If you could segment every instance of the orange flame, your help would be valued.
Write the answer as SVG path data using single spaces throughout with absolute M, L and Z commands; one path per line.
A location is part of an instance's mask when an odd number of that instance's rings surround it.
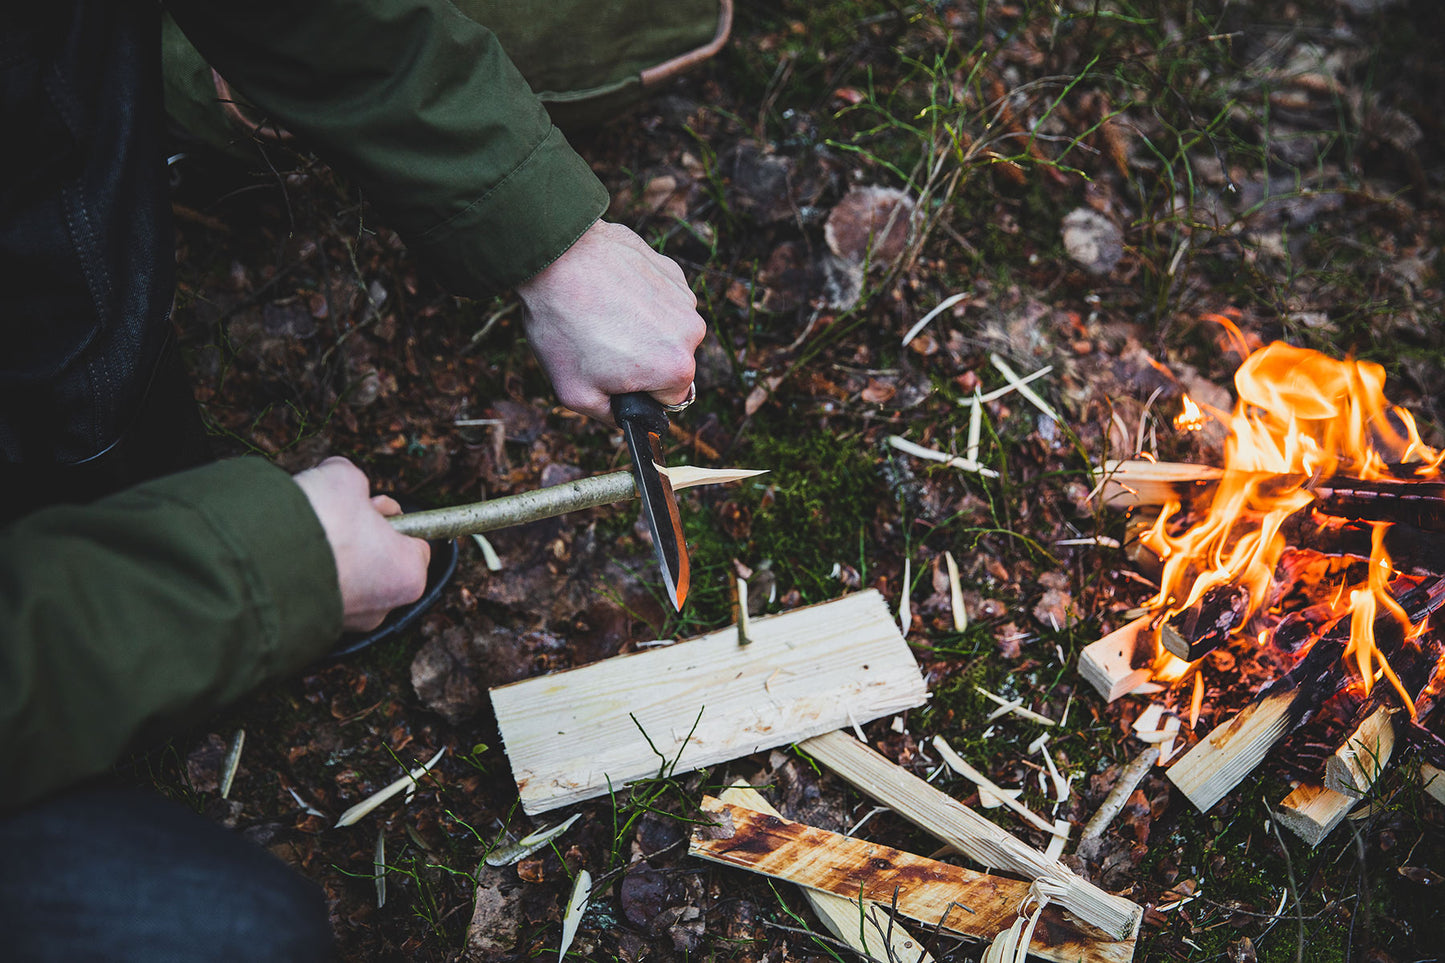
M 1424 444 L 1408 411 L 1388 405 L 1384 396 L 1385 369 L 1371 362 L 1332 359 L 1318 352 L 1275 342 L 1251 354 L 1235 373 L 1238 403 L 1229 417 L 1224 472 L 1205 518 L 1175 536 L 1169 524 L 1181 509 L 1178 501 L 1166 505 L 1158 521 L 1141 540 L 1164 560 L 1160 591 L 1148 606 L 1165 618 L 1186 610 L 1215 586 L 1233 584 L 1248 589 L 1251 613 L 1267 603 L 1275 567 L 1286 545 L 1280 531 L 1287 518 L 1314 502 L 1313 487 L 1338 473 L 1364 479 L 1391 478 L 1391 469 L 1410 463 L 1413 474 L 1435 476 L 1445 455 Z M 1347 656 L 1359 670 L 1366 692 L 1380 671 L 1405 695 L 1403 688 L 1374 643 L 1372 622 L 1381 605 L 1402 621 L 1408 633 L 1418 630 L 1387 591 L 1392 568 L 1382 540 L 1387 522 L 1375 526 L 1369 580 L 1350 590 L 1351 638 Z M 1196 406 L 1186 397 L 1186 410 Z
M 1182 410 L 1173 420 L 1174 427 L 1178 430 L 1199 432 L 1203 429 L 1205 422 L 1205 416 L 1198 406 L 1186 393 L 1182 398 Z

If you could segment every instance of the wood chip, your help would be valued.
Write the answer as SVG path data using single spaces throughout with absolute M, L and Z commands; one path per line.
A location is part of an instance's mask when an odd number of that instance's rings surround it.
M 716 469 L 685 465 L 667 467 L 659 465 L 659 471 L 667 476 L 674 491 L 703 485 L 724 484 L 751 478 L 768 472 L 770 470 Z
M 486 865 L 496 867 L 512 865 L 544 847 L 561 835 L 581 817 L 580 813 L 574 815 L 560 824 L 535 831 L 512 843 L 492 850 L 485 858 Z
M 903 337 L 901 344 L 905 347 L 937 316 L 949 308 L 968 297 L 972 292 L 964 292 L 947 297 L 915 323 Z
M 1002 805 L 1036 827 L 1047 833 L 1053 833 L 1054 825 L 1033 812 L 1010 796 L 1005 790 L 998 786 L 964 760 L 956 753 L 942 736 L 935 736 L 931 743 L 949 767 L 981 788 L 985 788 L 999 798 Z
M 983 477 L 998 478 L 998 472 L 966 459 L 922 446 L 895 435 L 888 438 L 890 446 L 907 454 L 941 463 L 961 470 L 978 474 Z
M 345 811 L 338 820 L 335 828 L 341 828 L 355 823 L 391 798 L 416 784 L 418 780 L 433 768 L 445 752 L 444 746 L 425 764 L 415 768 L 407 774 Z
M 1008 711 L 1021 717 L 1048 726 L 1056 725 L 1055 720 L 1036 712 L 1022 707 L 1021 700 L 1007 700 L 976 685 L 975 690 L 1001 707 L 1007 707 Z
M 243 728 L 236 731 L 224 763 L 222 775 L 220 782 L 220 797 L 224 799 L 228 798 L 239 763 L 245 740 L 245 730 Z
M 950 597 L 953 621 L 955 631 L 962 632 L 966 630 L 968 625 L 968 620 L 966 608 L 964 604 L 958 567 L 954 558 L 950 552 L 945 552 L 945 559 L 950 589 Z
M 587 907 L 591 892 L 591 875 L 586 869 L 579 869 L 575 880 L 573 889 L 564 916 L 558 960 L 562 963 L 575 937 L 578 927 Z
M 1042 413 L 1056 423 L 1060 423 L 1060 418 L 1048 403 L 1029 386 L 1027 381 L 1019 377 L 1007 363 L 997 353 L 990 353 L 990 360 L 994 367 L 1018 390 L 1021 395 L 1029 401 Z
M 911 626 L 910 591 L 911 587 L 911 558 L 906 557 L 898 610 L 900 632 L 906 638 Z

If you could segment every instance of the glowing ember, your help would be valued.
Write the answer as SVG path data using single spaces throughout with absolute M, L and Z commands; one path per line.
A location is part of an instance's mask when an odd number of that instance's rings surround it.
M 1198 406 L 1186 393 L 1182 398 L 1183 406 L 1181 412 L 1173 419 L 1173 425 L 1177 430 L 1198 432 L 1203 429 L 1205 422 L 1205 416 Z
M 1237 585 L 1249 590 L 1251 614 L 1267 603 L 1275 566 L 1286 546 L 1280 530 L 1287 518 L 1314 502 L 1313 489 L 1336 474 L 1362 479 L 1435 477 L 1445 455 L 1424 445 L 1409 413 L 1385 401 L 1383 367 L 1369 362 L 1332 359 L 1320 353 L 1275 342 L 1250 355 L 1234 375 L 1239 402 L 1228 420 L 1224 471 L 1206 516 L 1186 530 L 1173 535 L 1169 524 L 1182 508 L 1177 501 L 1169 503 L 1142 541 L 1164 561 L 1160 592 L 1148 605 L 1161 620 L 1185 611 L 1216 585 Z M 1395 615 L 1411 635 L 1423 627 L 1410 626 L 1403 610 L 1386 590 L 1394 570 L 1383 546 L 1387 523 L 1375 524 L 1368 582 L 1340 587 L 1340 597 L 1350 599 L 1351 639 L 1346 658 L 1358 669 L 1366 692 L 1382 672 L 1404 696 L 1404 689 L 1375 646 L 1372 621 L 1381 606 Z M 1199 431 L 1205 416 L 1188 397 L 1175 427 Z M 1181 666 L 1155 664 L 1155 678 L 1167 683 L 1185 677 Z

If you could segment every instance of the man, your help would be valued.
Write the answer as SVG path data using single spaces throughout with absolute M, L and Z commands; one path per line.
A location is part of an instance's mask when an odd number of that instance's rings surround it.
M 365 476 L 339 458 L 292 478 L 259 459 L 243 459 L 152 477 L 201 459 L 185 449 L 177 403 L 161 395 L 168 380 L 167 316 L 171 289 L 168 204 L 162 163 L 157 8 L 150 2 L 75 1 L 22 6 L 0 36 L 0 116 L 13 141 L 0 166 L 0 510 L 15 515 L 44 500 L 80 501 L 31 512 L 0 532 L 0 916 L 8 953 L 23 959 L 315 959 L 326 950 L 325 916 L 316 893 L 224 832 L 146 797 L 88 784 L 123 752 L 324 655 L 343 627 L 368 628 L 422 591 L 427 546 L 396 534 L 384 520 L 395 503 L 370 497 Z M 643 390 L 672 405 L 688 396 L 703 325 L 681 270 L 624 228 L 600 222 L 607 192 L 562 138 L 491 36 L 442 0 L 316 0 L 312 2 L 170 0 L 174 18 L 233 86 L 349 174 L 409 245 L 456 293 L 474 295 L 515 286 L 528 307 L 527 335 L 564 405 L 609 422 L 610 395 Z M 93 502 L 90 498 L 146 478 L 153 479 Z

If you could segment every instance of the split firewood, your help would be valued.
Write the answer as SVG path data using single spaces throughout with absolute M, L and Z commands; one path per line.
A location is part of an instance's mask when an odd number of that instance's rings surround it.
M 1389 762 L 1395 746 L 1395 731 L 1392 719 L 1395 710 L 1385 704 L 1373 704 L 1374 708 L 1349 732 L 1345 740 L 1325 762 L 1324 787 L 1356 800 L 1362 798 L 1372 787 Z
M 918 666 L 879 592 L 867 590 L 830 602 L 751 621 L 748 645 L 739 645 L 736 627 L 666 647 L 623 655 L 578 668 L 494 688 L 489 692 L 524 810 L 531 815 L 614 791 L 635 780 L 692 770 L 795 742 L 854 722 L 861 723 L 923 705 L 928 693 Z
M 900 914 L 930 926 L 936 926 L 978 939 L 990 939 L 1009 928 L 1029 896 L 1030 884 L 961 868 L 863 840 L 837 834 L 705 797 L 701 809 L 714 817 L 714 824 L 695 829 L 688 853 L 713 862 L 745 869 L 828 893 L 894 906 Z M 1061 962 L 1088 961 L 1095 963 L 1125 963 L 1132 959 L 1135 939 L 1105 940 L 1053 908 L 1046 910 L 1030 951 L 1040 958 Z
M 1159 637 L 1151 616 L 1145 614 L 1085 647 L 1079 658 L 1078 670 L 1107 701 L 1111 702 L 1144 686 L 1152 685 L 1153 668 L 1160 651 Z
M 1351 809 L 1358 804 L 1358 800 L 1322 786 L 1302 783 L 1286 797 L 1274 812 L 1275 819 L 1283 826 L 1292 831 L 1312 847 L 1318 846 L 1348 814 Z
M 933 963 L 932 958 L 918 941 L 884 911 L 882 903 L 866 900 L 860 903 L 855 892 L 840 895 L 801 885 L 802 894 L 820 920 L 835 937 L 866 958 L 901 963 Z M 781 815 L 753 787 L 740 782 L 723 791 L 719 798 L 722 803 L 781 819 Z
M 1129 900 L 1105 892 L 1026 844 L 956 800 L 842 732 L 830 732 L 798 744 L 801 750 L 868 796 L 983 866 L 1000 869 L 1048 885 L 1059 905 L 1114 940 L 1130 940 L 1136 935 L 1143 909 Z
M 1420 767 L 1419 776 L 1420 782 L 1425 791 L 1441 804 L 1445 806 L 1445 770 L 1435 766 L 1428 762 L 1422 762 Z
M 1279 738 L 1308 721 L 1323 702 L 1338 692 L 1350 681 L 1343 660 L 1350 633 L 1349 620 L 1341 620 L 1310 647 L 1308 653 L 1287 673 L 1264 688 L 1252 703 L 1226 723 L 1217 727 L 1168 770 L 1168 776 L 1201 811 L 1207 811 L 1256 767 Z M 1445 605 L 1445 577 L 1438 577 L 1398 596 L 1412 622 L 1418 623 Z M 1404 645 L 1403 632 L 1393 614 L 1386 613 L 1376 618 L 1372 627 L 1377 646 L 1388 659 Z
M 389 519 L 393 527 L 402 534 L 423 539 L 447 539 L 469 534 L 484 532 L 631 499 L 638 496 L 631 471 L 619 471 L 585 478 L 558 485 L 475 503 L 393 516 Z M 661 468 L 667 475 L 674 490 L 708 484 L 729 483 L 762 474 L 767 470 L 708 469 L 691 466 Z

